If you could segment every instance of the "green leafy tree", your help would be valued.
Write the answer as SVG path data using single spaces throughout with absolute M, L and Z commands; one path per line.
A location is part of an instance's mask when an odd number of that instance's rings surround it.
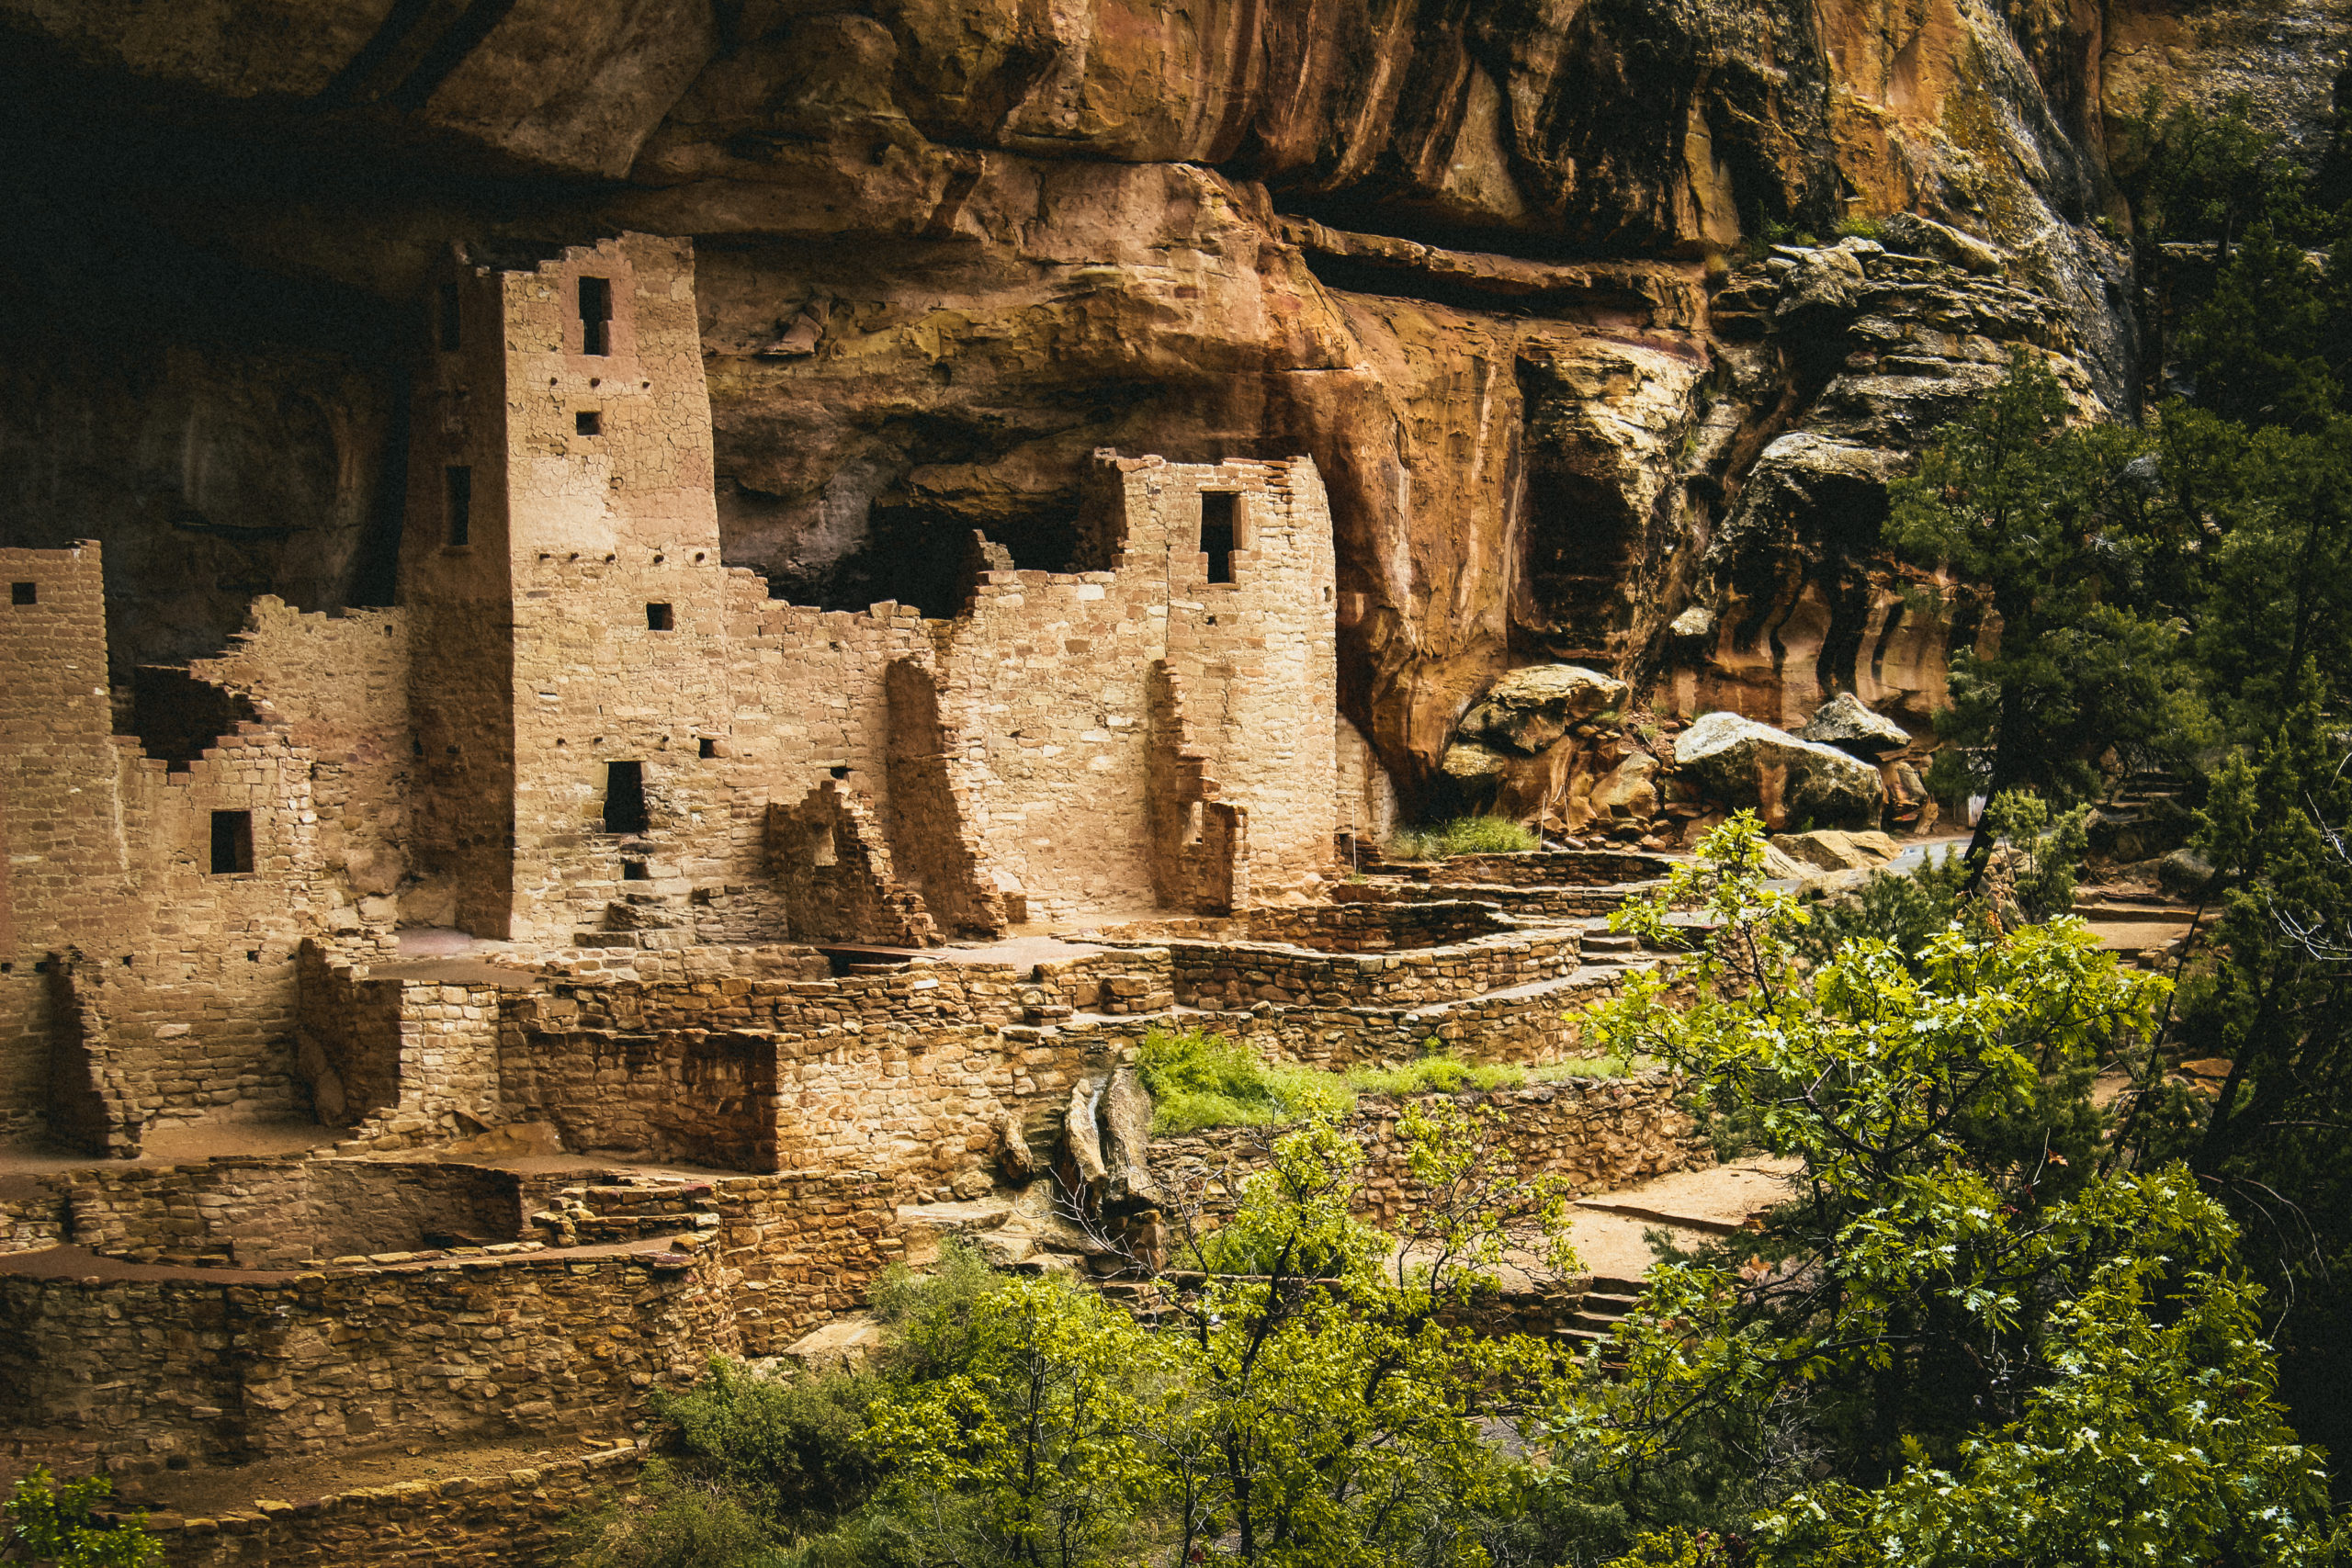
M 1759 1472 L 1709 1537 L 1686 1529 L 1645 1541 L 1627 1562 L 1726 1562 L 1734 1535 L 1747 1561 L 1781 1563 L 2160 1561 L 2188 1562 L 2318 1562 L 2326 1547 L 2323 1472 L 2268 1398 L 2273 1372 L 2251 1320 L 2256 1292 L 2234 1273 L 2231 1221 L 2185 1169 L 2123 1175 L 2098 1171 L 2100 1124 L 2086 1095 L 2091 1066 L 2154 1028 L 2166 983 L 2123 970 L 2071 919 L 2014 931 L 1949 926 L 1909 962 L 1880 942 L 1858 939 L 1820 963 L 1798 955 L 1804 908 L 1761 887 L 1762 831 L 1746 816 L 1714 831 L 1657 900 L 1621 913 L 1620 926 L 1671 942 L 1670 907 L 1695 903 L 1712 928 L 1686 967 L 1687 1006 L 1654 977 L 1595 1011 L 1591 1027 L 1619 1050 L 1638 1049 L 1680 1065 L 1747 1119 L 1760 1143 L 1803 1162 L 1792 1196 L 1741 1253 L 1662 1264 L 1624 1337 L 1623 1377 L 1564 1390 L 1544 1429 L 1555 1442 L 1654 1463 L 1709 1427 L 1734 1434 L 1759 1457 Z M 1815 1441 L 1774 1452 L 1759 1439 L 1790 1405 Z
M 164 1544 L 143 1528 L 143 1518 L 111 1524 L 100 1523 L 95 1506 L 112 1493 L 112 1481 L 104 1475 L 60 1483 L 46 1466 L 38 1466 L 16 1482 L 10 1498 L 0 1509 L 6 1518 L 10 1541 L 32 1561 L 56 1563 L 59 1568 L 150 1568 L 164 1562 Z
M 2201 732 L 2180 652 L 2186 627 L 2154 593 L 2177 547 L 2167 510 L 2154 505 L 2160 471 L 2144 436 L 2118 425 L 2068 425 L 2069 404 L 2056 379 L 2041 362 L 2019 350 L 2002 383 L 1936 436 L 1915 476 L 1894 483 L 1887 538 L 1911 559 L 1950 569 L 1995 621 L 1996 650 L 1955 654 L 1950 678 L 1951 705 L 1934 721 L 1946 741 L 1928 782 L 1945 795 L 2030 789 L 2057 804 L 2087 798 L 2100 788 L 2099 761 L 2111 750 L 2130 759 L 2175 753 Z M 1967 858 L 1979 874 L 1991 851 L 1993 828 L 1981 822 Z

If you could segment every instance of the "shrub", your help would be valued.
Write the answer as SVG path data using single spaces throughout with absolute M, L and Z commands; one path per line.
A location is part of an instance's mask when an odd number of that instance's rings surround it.
M 584 1543 L 571 1560 L 576 1568 L 787 1568 L 789 1560 L 775 1534 L 720 1483 L 684 1475 L 657 1461 L 644 1477 L 645 1505 L 634 1509 L 616 1507 L 593 1520 L 583 1532 Z
M 1541 849 L 1541 836 L 1521 823 L 1507 818 L 1488 817 L 1466 817 L 1398 832 L 1388 841 L 1387 852 L 1392 858 L 1409 860 L 1438 859 L 1474 854 L 1522 852 Z
M 54 1561 L 60 1568 L 148 1568 L 164 1561 L 163 1544 L 143 1528 L 143 1517 L 107 1527 L 96 1522 L 94 1506 L 111 1493 L 112 1482 L 103 1475 L 59 1483 L 46 1466 L 38 1466 L 16 1482 L 11 1497 L 0 1508 L 7 1526 L 7 1537 L 0 1544 L 20 1546 L 36 1561 Z
M 1853 237 L 1876 242 L 1882 239 L 1882 224 L 1879 219 L 1859 215 L 1847 218 L 1838 224 L 1837 231 L 1840 237 Z
M 1339 1076 L 1317 1069 L 1266 1060 L 1251 1049 L 1206 1030 L 1170 1032 L 1154 1028 L 1148 1035 L 1136 1059 L 1140 1077 L 1155 1100 L 1154 1133 L 1181 1134 L 1213 1126 L 1276 1124 L 1303 1117 L 1329 1120 L 1353 1110 L 1354 1094 Z
M 718 1483 L 760 1516 L 792 1532 L 822 1527 L 861 1501 L 879 1478 L 872 1460 L 859 1441 L 875 1393 L 875 1379 L 842 1371 L 785 1380 L 757 1375 L 726 1358 L 713 1358 L 707 1377 L 684 1393 L 656 1393 L 650 1402 L 653 1414 L 673 1425 L 692 1472 Z M 680 1506 L 691 1512 L 702 1506 L 689 1502 Z

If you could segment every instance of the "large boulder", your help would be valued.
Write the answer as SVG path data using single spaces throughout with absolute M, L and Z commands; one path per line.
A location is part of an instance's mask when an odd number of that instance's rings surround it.
M 1903 847 L 1886 833 L 1876 831 L 1849 832 L 1833 829 L 1819 829 L 1804 833 L 1775 835 L 1770 844 L 1799 863 L 1819 871 L 1837 872 L 1872 869 L 1898 858 Z
M 1911 737 L 1902 728 L 1869 708 L 1853 693 L 1840 693 L 1820 707 L 1796 733 L 1800 739 L 1834 747 L 1874 764 L 1908 747 Z
M 1807 741 L 1734 713 L 1717 712 L 1702 716 L 1676 739 L 1676 765 L 1694 775 L 1710 795 L 1729 807 L 1755 807 L 1768 829 L 1776 831 L 1823 827 L 1870 829 L 1878 828 L 1885 805 L 1885 786 L 1878 770 L 1836 748 Z
M 1530 757 L 1557 742 L 1576 725 L 1602 713 L 1620 708 L 1629 694 L 1626 683 L 1599 671 L 1575 665 L 1555 664 L 1527 667 L 1509 672 L 1493 684 L 1464 718 L 1458 731 L 1462 739 Z

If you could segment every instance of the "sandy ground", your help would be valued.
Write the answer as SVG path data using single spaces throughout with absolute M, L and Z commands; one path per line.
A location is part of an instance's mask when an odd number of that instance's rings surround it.
M 1662 1227 L 1679 1246 L 1691 1247 L 1737 1230 L 1747 1218 L 1788 1199 L 1787 1176 L 1802 1168 L 1800 1161 L 1758 1156 L 1704 1169 L 1674 1173 L 1641 1185 L 1580 1201 L 1572 1207 L 1570 1236 L 1586 1269 L 1600 1277 L 1637 1280 L 1656 1260 L 1645 1233 Z

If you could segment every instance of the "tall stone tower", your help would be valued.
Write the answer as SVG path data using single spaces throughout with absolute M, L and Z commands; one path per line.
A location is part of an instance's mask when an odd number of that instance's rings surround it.
M 710 418 L 694 302 L 690 242 L 628 233 L 519 272 L 453 263 L 435 291 L 430 367 L 417 380 L 401 580 L 414 634 L 412 697 L 419 780 L 409 859 L 423 886 L 411 906 L 481 936 L 555 942 L 631 884 L 675 880 L 655 820 L 688 820 L 716 790 L 695 765 L 726 731 L 725 652 Z

